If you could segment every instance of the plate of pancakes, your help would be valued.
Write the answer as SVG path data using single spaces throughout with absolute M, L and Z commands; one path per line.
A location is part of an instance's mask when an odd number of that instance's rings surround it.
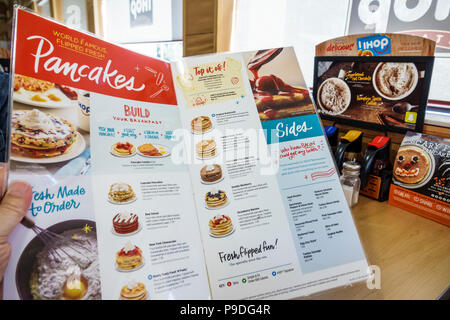
M 136 149 L 134 145 L 128 142 L 115 142 L 111 147 L 110 153 L 115 156 L 120 157 L 130 157 L 135 155 L 136 153 Z
M 56 163 L 70 160 L 80 155 L 86 149 L 86 143 L 82 135 L 78 132 L 72 124 L 61 117 L 35 109 L 31 110 L 14 110 L 11 117 L 11 159 L 16 161 L 41 164 L 50 163 Z
M 120 300 L 147 300 L 148 298 L 148 293 L 144 284 L 140 282 L 135 282 L 130 286 L 129 284 L 122 287 L 120 294 Z

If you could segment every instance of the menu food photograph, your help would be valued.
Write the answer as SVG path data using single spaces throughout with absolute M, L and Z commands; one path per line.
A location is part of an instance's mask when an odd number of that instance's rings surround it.
M 316 82 L 314 88 L 314 95 L 319 112 L 323 118 L 349 124 L 364 126 L 379 130 L 389 130 L 403 132 L 410 130 L 422 130 L 431 75 L 432 57 L 363 57 L 316 57 Z
M 55 174 L 61 169 L 60 173 L 77 175 L 88 173 L 90 155 L 89 150 L 89 92 L 82 91 L 75 88 L 44 80 L 18 74 L 15 73 L 13 83 L 13 99 L 11 145 L 11 166 L 14 171 L 23 173 L 36 172 Z M 81 161 L 72 161 L 79 157 Z
M 284 50 L 279 47 L 274 49 L 258 51 L 248 58 L 247 67 L 250 83 L 255 101 L 261 121 L 279 119 L 315 113 L 315 109 L 309 96 L 309 92 L 304 83 L 303 77 L 299 78 L 299 70 L 298 66 L 288 64 L 295 57 L 295 53 L 290 50 Z

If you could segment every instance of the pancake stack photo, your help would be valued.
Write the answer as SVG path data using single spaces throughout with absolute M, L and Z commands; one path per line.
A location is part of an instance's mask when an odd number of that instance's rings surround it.
M 120 156 L 128 156 L 133 155 L 136 151 L 136 149 L 133 144 L 132 144 L 128 142 L 118 142 L 114 144 L 112 149 L 113 149 L 114 154 Z
M 213 165 L 206 165 L 201 169 L 200 174 L 201 180 L 208 183 L 212 183 L 221 179 L 222 177 L 222 170 L 220 165 L 216 164 L 211 164 Z
M 126 234 L 131 233 L 137 230 L 139 226 L 138 217 L 136 214 L 128 212 L 122 212 L 116 214 L 113 219 L 113 227 L 115 232 L 119 234 Z
M 205 198 L 205 202 L 207 207 L 212 209 L 219 208 L 223 206 L 227 203 L 227 196 L 224 190 L 214 190 L 207 193 L 206 192 Z
M 213 158 L 216 154 L 216 143 L 215 141 L 211 139 L 212 140 L 203 140 L 197 143 L 196 146 L 196 152 L 199 158 L 204 159 Z
M 132 188 L 129 184 L 123 183 L 115 183 L 110 186 L 110 190 L 108 195 L 110 200 L 114 202 L 119 202 L 117 203 L 126 202 L 132 200 L 135 196 L 134 192 Z
M 11 140 L 11 147 L 12 153 L 21 156 L 33 158 L 46 158 L 59 156 L 67 152 L 76 140 L 77 133 L 73 125 L 65 120 L 59 117 L 34 109 L 30 111 L 15 111 L 12 115 Z
M 201 116 L 194 118 L 191 122 L 191 128 L 194 133 L 201 134 L 210 130 L 211 128 L 212 130 L 212 123 L 209 117 L 207 116 Z
M 147 291 L 145 286 L 143 283 L 134 281 L 130 281 L 127 285 L 123 286 L 120 293 L 120 299 L 123 300 L 146 300 L 147 298 Z
M 230 217 L 225 215 L 218 215 L 213 218 L 209 220 L 210 233 L 215 236 L 224 236 L 232 232 L 233 229 L 233 225 Z
M 121 270 L 130 270 L 135 269 L 139 267 L 143 264 L 142 250 L 138 247 L 129 242 L 127 242 L 123 248 L 116 254 L 116 261 L 117 267 Z

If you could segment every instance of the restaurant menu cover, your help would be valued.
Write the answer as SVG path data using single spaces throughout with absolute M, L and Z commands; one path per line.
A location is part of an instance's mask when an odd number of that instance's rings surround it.
M 407 132 L 397 153 L 393 169 L 393 183 L 390 190 L 389 203 L 396 206 L 439 222 L 450 227 L 450 140 L 414 132 Z
M 13 250 L 4 281 L 4 299 L 104 299 L 119 300 L 192 299 L 280 299 L 293 298 L 365 280 L 370 277 L 367 262 L 318 117 L 310 98 L 292 48 L 280 48 L 242 53 L 229 53 L 193 57 L 170 63 L 141 55 L 21 9 L 16 8 L 11 85 L 11 135 L 10 180 L 24 179 L 33 185 L 33 201 L 25 219 L 10 236 Z

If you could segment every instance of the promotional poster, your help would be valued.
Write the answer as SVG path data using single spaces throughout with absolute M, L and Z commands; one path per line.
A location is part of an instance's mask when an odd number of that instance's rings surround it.
M 416 36 L 390 33 L 385 34 L 354 34 L 325 41 L 317 45 L 314 70 L 314 96 L 319 113 L 323 119 L 332 120 L 337 122 L 380 131 L 392 131 L 404 133 L 409 130 L 421 132 L 423 128 L 434 60 L 435 41 Z

